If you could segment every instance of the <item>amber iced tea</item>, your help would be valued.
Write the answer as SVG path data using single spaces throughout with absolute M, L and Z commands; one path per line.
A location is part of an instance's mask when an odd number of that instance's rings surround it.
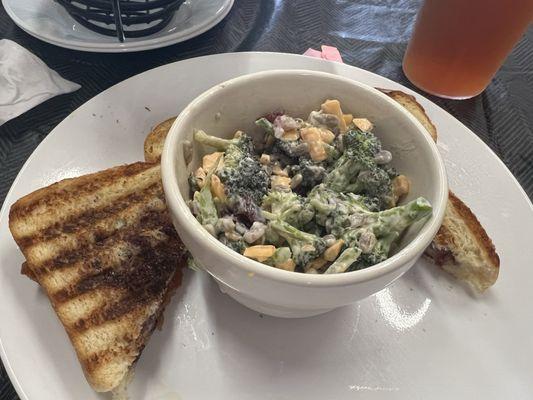
M 533 0 L 426 0 L 419 13 L 411 40 L 408 46 L 403 63 L 403 69 L 410 81 L 423 90 L 442 97 L 459 98 L 469 98 L 482 92 L 528 26 L 533 17 Z

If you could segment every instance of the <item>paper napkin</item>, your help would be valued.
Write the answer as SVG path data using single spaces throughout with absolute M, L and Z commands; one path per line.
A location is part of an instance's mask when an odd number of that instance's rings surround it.
M 51 98 L 61 94 L 73 92 L 82 86 L 64 79 L 59 74 L 48 67 L 44 62 L 24 48 L 12 41 L 3 38 L 0 42 L 0 125 L 18 116 L 39 104 Z

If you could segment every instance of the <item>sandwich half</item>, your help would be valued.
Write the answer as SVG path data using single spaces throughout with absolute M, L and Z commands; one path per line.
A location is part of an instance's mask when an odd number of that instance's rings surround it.
M 11 206 L 9 224 L 12 235 L 26 258 L 22 271 L 43 288 L 69 337 L 88 381 L 96 391 L 104 392 L 116 389 L 126 378 L 162 316 L 163 309 L 180 283 L 181 269 L 186 260 L 186 251 L 172 225 L 164 199 L 159 165 L 139 162 L 59 182 L 23 197 Z
M 492 241 L 472 211 L 456 196 L 450 191 L 443 223 L 437 234 L 425 253 L 433 262 L 455 277 L 465 282 L 477 291 L 481 292 L 487 289 L 495 283 L 498 277 L 500 261 Z
M 433 262 L 458 279 L 464 282 L 479 292 L 486 290 L 496 282 L 499 274 L 500 260 L 492 241 L 475 215 L 465 203 L 450 191 L 444 220 L 437 234 L 425 253 Z M 399 91 L 381 90 L 407 110 L 423 125 L 430 136 L 436 142 L 438 137 L 436 128 L 425 112 L 424 108 L 416 101 L 415 97 Z

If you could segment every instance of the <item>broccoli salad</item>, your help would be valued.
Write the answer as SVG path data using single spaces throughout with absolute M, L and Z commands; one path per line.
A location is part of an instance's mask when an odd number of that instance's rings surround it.
M 392 157 L 390 152 L 382 148 L 380 141 L 372 132 L 373 126 L 369 120 L 343 113 L 338 100 L 326 100 L 320 110 L 311 112 L 306 120 L 290 116 L 281 111 L 272 113 L 258 119 L 255 124 L 262 133 L 262 139 L 256 143 L 245 132 L 237 131 L 231 139 L 221 139 L 197 130 L 194 135 L 195 142 L 216 150 L 203 157 L 202 164 L 189 178 L 192 199 L 189 204 L 192 212 L 205 229 L 228 247 L 245 256 L 273 267 L 291 271 L 316 274 L 339 273 L 367 268 L 387 259 L 399 237 L 411 224 L 430 215 L 433 209 L 426 199 L 418 198 L 405 204 L 397 205 L 399 200 L 409 192 L 410 183 L 407 177 L 396 172 L 390 164 Z

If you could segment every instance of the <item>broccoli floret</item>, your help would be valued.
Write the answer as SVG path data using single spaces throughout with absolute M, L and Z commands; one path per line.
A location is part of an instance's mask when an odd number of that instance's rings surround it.
M 359 269 L 374 265 L 385 260 L 389 257 L 390 251 L 393 244 L 409 226 L 415 222 L 424 218 L 430 214 L 432 210 L 431 205 L 423 198 L 419 198 L 401 206 L 375 213 L 371 213 L 364 215 L 359 226 L 350 227 L 345 229 L 341 236 L 344 241 L 350 246 L 356 246 L 361 250 L 362 254 L 353 267 Z
M 335 163 L 332 170 L 327 175 L 323 181 L 332 189 L 338 191 L 345 191 L 354 181 L 360 172 L 374 168 L 374 163 L 372 159 L 364 155 L 361 155 L 354 151 L 345 151 Z
M 354 270 L 363 269 L 368 267 L 374 265 L 386 260 L 389 256 L 392 244 L 396 241 L 399 236 L 398 232 L 394 232 L 389 235 L 384 236 L 378 240 L 370 252 L 363 253 L 351 267 L 350 270 Z
M 391 207 L 394 203 L 394 197 L 392 189 L 392 182 L 388 173 L 383 169 L 376 165 L 371 168 L 371 169 L 360 172 L 354 183 L 348 186 L 345 190 L 366 195 L 371 201 L 371 205 L 376 205 L 379 210 Z
M 275 139 L 273 145 L 271 149 L 271 154 L 276 156 L 279 160 L 283 166 L 288 165 L 293 165 L 298 163 L 298 161 L 301 157 L 308 158 L 309 156 L 308 150 L 309 152 L 308 144 L 299 139 L 292 141 L 286 141 L 279 139 Z
M 383 164 L 379 166 L 382 169 L 386 172 L 391 180 L 398 176 L 399 175 L 395 168 L 393 167 L 389 164 Z
M 432 208 L 427 200 L 420 197 L 404 205 L 378 212 L 372 212 L 354 203 L 350 204 L 341 197 L 337 199 L 337 204 L 334 210 L 330 212 L 329 216 L 333 218 L 335 224 L 328 230 L 336 236 L 342 236 L 346 243 L 355 244 L 360 242 L 361 236 L 366 231 L 370 232 L 378 239 L 394 234 L 398 236 L 413 223 L 431 214 Z
M 268 118 L 263 117 L 255 121 L 256 126 L 257 126 L 263 129 L 266 134 L 273 135 L 274 133 L 274 128 L 272 122 L 267 119 Z
M 270 226 L 281 236 L 286 239 L 289 244 L 295 262 L 298 267 L 302 268 L 310 262 L 320 256 L 324 251 L 326 247 L 325 242 L 322 238 L 312 234 L 301 231 L 283 221 L 277 220 L 270 221 Z
M 287 262 L 288 260 L 292 258 L 292 253 L 289 247 L 278 247 L 275 251 L 273 255 L 265 261 L 264 262 L 265 264 L 273 266 Z
M 365 195 L 370 200 L 366 202 L 371 209 L 384 209 L 390 207 L 394 202 L 391 180 L 395 173 L 391 166 L 377 164 L 375 157 L 381 150 L 381 145 L 378 138 L 369 132 L 364 132 L 357 129 L 352 129 L 343 136 L 343 141 L 344 151 L 324 181 L 329 187 L 337 191 L 352 192 Z
M 230 208 L 238 215 L 244 215 L 246 220 L 250 225 L 254 220 L 250 219 L 260 213 L 257 206 L 268 191 L 269 183 L 269 179 L 268 175 L 261 166 L 254 153 L 254 148 L 253 143 L 250 137 L 243 133 L 232 139 L 223 139 L 211 136 L 202 131 L 195 132 L 195 140 L 201 143 L 214 147 L 218 150 L 224 151 L 224 163 L 221 169 L 217 173 L 224 185 Z
M 378 212 L 373 212 L 367 208 L 364 201 L 365 197 L 350 193 L 338 193 L 328 188 L 324 185 L 320 185 L 309 193 L 309 204 L 315 208 L 315 221 L 324 227 L 327 233 L 343 239 L 347 248 L 356 248 L 360 250 L 361 255 L 356 257 L 357 262 L 351 267 L 345 265 L 349 255 L 355 258 L 355 254 L 347 253 L 342 265 L 338 265 L 331 270 L 339 272 L 342 268 L 363 268 L 380 262 L 388 258 L 391 246 L 398 237 L 413 223 L 425 217 L 431 213 L 431 206 L 424 198 L 419 198 L 405 205 Z
M 316 222 L 326 227 L 326 221 L 329 221 L 333 224 L 327 228 L 331 231 L 333 229 L 342 229 L 351 223 L 350 219 L 352 215 L 362 215 L 370 212 L 364 202 L 364 197 L 351 193 L 341 193 L 330 189 L 324 183 L 315 187 L 308 195 L 309 204 L 315 209 L 315 216 Z
M 194 140 L 205 145 L 212 147 L 220 151 L 226 152 L 225 156 L 227 156 L 227 161 L 231 163 L 231 153 L 236 152 L 241 152 L 249 154 L 253 153 L 253 144 L 251 138 L 242 133 L 231 139 L 225 139 L 209 135 L 203 131 L 199 130 L 194 133 Z
M 321 165 L 316 163 L 309 159 L 304 158 L 300 158 L 298 164 L 291 167 L 291 173 L 293 177 L 300 173 L 302 178 L 301 182 L 294 190 L 298 193 L 302 195 L 306 195 L 311 189 L 318 185 L 323 181 L 326 176 L 326 169 Z
M 271 212 L 269 219 L 278 219 L 286 222 L 294 226 L 299 227 L 303 226 L 313 219 L 314 215 L 314 211 L 312 207 L 304 201 L 302 197 L 295 193 L 286 191 L 272 190 L 263 198 L 263 208 L 270 208 Z
M 219 176 L 225 186 L 228 196 L 238 196 L 251 198 L 255 204 L 260 204 L 263 197 L 268 191 L 269 183 L 269 177 L 267 173 L 256 159 L 250 155 L 242 157 L 236 167 L 226 164 L 219 173 Z
M 406 204 L 382 211 L 378 213 L 374 213 L 375 217 L 375 225 L 374 230 L 377 236 L 382 237 L 390 233 L 397 232 L 399 235 L 406 229 L 415 222 L 431 214 L 432 210 L 431 204 L 424 197 L 420 197 Z
M 356 151 L 368 157 L 374 158 L 381 149 L 381 144 L 379 140 L 373 133 L 369 132 L 365 132 L 359 129 L 354 128 L 345 133 L 342 137 L 343 143 L 344 152 L 349 151 Z
M 335 163 L 332 170 L 329 172 L 325 180 L 329 187 L 338 191 L 345 191 L 353 182 L 361 171 L 372 170 L 377 167 L 374 157 L 381 148 L 379 141 L 372 133 L 363 131 L 356 129 L 352 129 L 343 135 L 343 153 Z
M 316 223 L 314 219 L 313 219 L 302 227 L 301 230 L 315 235 L 321 237 L 325 236 L 327 233 L 324 227 Z M 313 207 L 309 205 L 311 208 Z
M 353 247 L 349 247 L 343 251 L 335 261 L 335 262 L 330 265 L 324 273 L 327 274 L 337 273 L 341 273 L 351 269 L 353 264 L 357 261 L 361 254 L 361 250 L 357 248 Z
M 254 146 L 251 138 L 242 132 L 238 132 L 234 138 L 230 139 L 225 139 L 209 135 L 200 130 L 195 132 L 194 139 L 198 142 L 224 152 L 224 168 L 238 168 L 241 161 L 247 157 L 254 157 Z
M 322 143 L 322 145 L 326 151 L 327 157 L 323 162 L 328 168 L 331 166 L 340 158 L 341 154 L 335 145 L 331 145 L 326 143 Z

